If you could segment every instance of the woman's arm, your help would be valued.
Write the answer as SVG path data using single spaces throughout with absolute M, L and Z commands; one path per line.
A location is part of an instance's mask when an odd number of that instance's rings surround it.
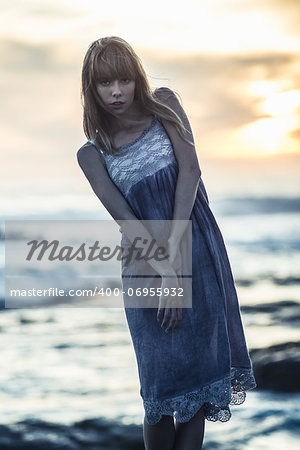
M 91 144 L 87 143 L 77 151 L 77 156 L 79 164 L 90 184 L 93 190 L 104 206 L 114 219 L 122 228 L 125 234 L 132 244 L 136 237 L 141 237 L 142 241 L 146 239 L 148 243 L 153 242 L 153 238 L 144 225 L 138 220 L 130 206 L 123 195 L 111 180 L 104 166 L 102 158 L 95 147 Z M 181 321 L 182 315 L 178 301 L 175 297 L 162 294 L 159 298 L 159 305 L 157 315 L 157 319 L 161 321 L 161 326 L 167 332 L 177 327 Z M 178 290 L 179 286 L 177 275 L 169 259 L 157 260 L 152 258 L 147 261 L 156 272 L 162 276 L 162 292 L 165 292 L 164 288 L 168 287 L 168 292 L 172 292 L 172 289 Z M 153 254 L 157 253 L 158 247 L 155 241 L 152 248 Z M 134 227 L 132 222 L 134 219 Z
M 169 248 L 178 248 L 181 239 L 188 224 L 194 204 L 201 175 L 201 173 L 195 148 L 193 136 L 189 121 L 182 107 L 175 94 L 168 88 L 159 88 L 155 93 L 159 100 L 171 108 L 181 119 L 186 129 L 186 136 L 190 143 L 185 141 L 179 134 L 175 127 L 167 121 L 162 122 L 165 129 L 171 141 L 179 169 L 177 182 L 176 186 L 172 226 L 169 238 Z
M 110 178 L 105 167 L 101 156 L 93 144 L 87 143 L 77 151 L 77 156 L 78 162 L 96 195 L 113 218 L 122 228 L 125 234 L 133 244 L 135 237 L 141 237 L 140 243 L 146 238 L 148 243 L 152 242 L 153 238 L 144 225 L 138 220 L 130 206 L 123 195 Z M 147 261 L 159 275 L 168 275 L 177 276 L 168 259 L 159 261 L 152 258 Z M 155 241 L 152 248 L 153 254 L 159 249 Z M 132 222 L 134 220 L 134 227 Z

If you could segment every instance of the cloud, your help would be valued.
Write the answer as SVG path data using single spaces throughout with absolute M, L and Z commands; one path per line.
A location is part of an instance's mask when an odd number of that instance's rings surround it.
M 50 44 L 38 45 L 34 45 L 16 40 L 4 39 L 1 40 L 0 55 L 2 63 L 2 67 L 6 72 L 21 71 L 20 75 L 25 72 L 39 70 L 39 71 L 52 69 L 55 65 L 55 60 L 54 49 Z
M 299 139 L 300 141 L 300 128 L 296 129 L 290 132 L 290 136 L 295 139 Z
M 76 5 L 65 5 L 61 2 L 47 1 L 41 2 L 34 0 L 26 0 L 26 2 L 20 2 L 20 0 L 11 0 L 8 2 L 4 0 L 0 0 L 0 4 L 2 12 L 9 13 L 13 15 L 20 14 L 28 16 L 35 16 L 40 17 L 44 16 L 53 18 L 58 19 L 70 18 L 78 16 L 80 14 L 80 10 L 76 11 Z
M 223 7 L 236 12 L 249 12 L 256 11 L 261 13 L 261 14 L 265 12 L 276 19 L 277 19 L 279 25 L 283 27 L 288 35 L 300 36 L 300 30 L 299 26 L 300 20 L 300 4 L 299 0 L 270 0 L 263 2 L 260 0 L 233 0 L 228 2 L 224 3 Z
M 77 54 L 76 50 L 66 43 L 60 44 L 43 43 L 35 44 L 15 39 L 4 38 L 0 40 L 0 53 L 2 73 L 11 74 L 17 73 L 19 77 L 27 73 L 35 74 L 36 72 L 61 71 L 75 69 L 76 64 L 78 66 L 80 60 L 76 58 L 75 54 Z
M 85 142 L 81 122 L 82 112 L 80 102 L 80 75 L 83 53 L 79 54 L 78 50 L 66 45 L 59 47 L 53 44 L 32 44 L 8 39 L 2 42 L 0 53 L 2 70 L 0 77 L 2 144 L 3 154 L 12 168 L 17 160 L 21 172 L 25 167 L 44 168 L 55 172 L 76 173 L 75 154 L 76 149 Z M 259 80 L 273 81 L 287 79 L 292 87 L 300 89 L 300 78 L 296 67 L 299 62 L 298 55 L 286 53 L 273 53 L 245 55 L 215 55 L 200 54 L 193 56 L 172 56 L 137 49 L 145 66 L 153 88 L 166 85 L 174 89 L 181 95 L 184 107 L 191 120 L 196 137 L 203 139 L 213 137 L 210 147 L 212 153 L 223 144 L 225 157 L 232 149 L 232 137 L 240 126 L 252 123 L 262 116 L 259 107 L 260 99 L 248 91 L 249 83 Z M 295 130 L 292 138 L 299 138 L 299 130 Z M 6 169 L 5 176 L 11 172 Z
M 257 53 L 242 55 L 214 55 L 200 54 L 192 56 L 169 55 L 141 50 L 137 52 L 140 54 L 153 87 L 168 85 L 177 91 L 184 100 L 184 104 L 196 127 L 202 132 L 223 128 L 232 128 L 250 123 L 262 117 L 259 107 L 259 98 L 250 93 L 247 89 L 251 82 L 261 80 L 269 81 L 287 79 L 294 89 L 300 89 L 300 79 L 296 66 L 299 62 L 299 56 L 291 53 Z M 37 45 L 8 39 L 2 41 L 0 52 L 2 71 L 0 89 L 3 101 L 1 109 L 6 109 L 6 116 L 10 117 L 14 108 L 24 113 L 27 103 L 41 105 L 41 97 L 44 97 L 45 111 L 49 105 L 49 114 L 58 114 L 53 105 L 53 96 L 59 98 L 60 103 L 64 102 L 63 95 L 66 87 L 71 85 L 74 93 L 79 95 L 81 62 L 83 57 L 67 46 L 60 48 L 53 44 L 43 44 Z
M 285 53 L 268 53 L 262 54 L 258 53 L 247 55 L 200 55 L 188 57 L 158 58 L 154 55 L 145 55 L 150 75 L 155 74 L 161 77 L 161 84 L 166 83 L 182 94 L 186 104 L 191 106 L 192 114 L 202 132 L 217 129 L 229 127 L 235 127 L 247 124 L 264 117 L 259 108 L 260 99 L 249 92 L 248 87 L 250 83 L 260 80 L 266 80 L 270 81 L 287 79 L 294 88 L 300 88 L 300 81 L 297 75 L 297 70 L 292 68 L 300 61 L 298 55 Z M 160 80 L 154 78 L 153 80 L 157 86 Z

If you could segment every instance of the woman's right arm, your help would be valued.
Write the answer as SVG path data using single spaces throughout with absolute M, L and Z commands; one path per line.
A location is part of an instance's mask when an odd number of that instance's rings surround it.
M 130 206 L 121 192 L 110 178 L 105 167 L 101 156 L 92 144 L 87 143 L 77 151 L 77 156 L 78 162 L 96 195 L 113 218 L 121 227 L 128 239 L 133 243 L 137 236 L 142 239 L 146 239 L 149 244 L 153 241 L 153 237 L 148 231 L 146 227 L 138 220 Z M 167 258 L 161 261 L 151 258 L 148 263 L 161 275 L 177 275 Z M 155 242 L 153 249 L 153 253 L 159 249 Z M 134 226 L 130 221 L 135 221 Z
M 149 243 L 155 241 L 152 248 L 153 254 L 159 250 L 156 242 L 141 221 L 138 220 L 130 206 L 121 192 L 110 178 L 105 167 L 101 156 L 93 144 L 87 143 L 77 151 L 77 156 L 78 162 L 96 195 L 113 218 L 121 227 L 128 239 L 133 243 L 136 237 L 140 237 L 142 242 L 145 238 Z M 159 300 L 158 319 L 162 321 L 162 327 L 167 331 L 177 327 L 181 319 L 181 309 L 175 304 L 175 298 L 171 297 L 161 296 Z M 162 282 L 162 286 L 178 288 L 179 284 L 176 273 L 168 259 L 158 259 L 152 258 L 147 260 L 154 270 L 163 277 Z M 133 226 L 132 221 L 135 221 Z
M 136 217 L 129 204 L 116 186 L 111 180 L 106 170 L 101 156 L 93 144 L 87 143 L 77 151 L 77 159 L 80 166 L 91 186 L 94 192 L 104 206 L 113 218 L 119 223 L 119 220 L 136 220 Z

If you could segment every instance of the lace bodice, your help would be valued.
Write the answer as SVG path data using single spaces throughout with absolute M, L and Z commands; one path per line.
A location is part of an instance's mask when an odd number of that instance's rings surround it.
M 173 151 L 172 145 L 166 132 L 159 120 L 154 117 L 150 126 L 135 140 L 131 143 L 119 147 L 120 154 L 111 155 L 100 150 L 102 155 L 108 172 L 112 180 L 126 197 L 132 186 L 149 175 L 151 175 L 170 164 L 177 164 Z

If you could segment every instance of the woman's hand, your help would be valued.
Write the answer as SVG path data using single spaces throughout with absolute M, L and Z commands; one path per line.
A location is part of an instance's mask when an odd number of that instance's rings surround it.
M 182 275 L 182 259 L 179 246 L 177 242 L 176 244 L 173 240 L 169 239 L 168 241 L 167 248 L 167 254 L 169 255 L 168 259 L 170 263 L 178 276 Z
M 176 329 L 179 325 L 182 319 L 182 297 L 180 297 L 181 290 L 179 280 L 175 275 L 171 277 L 162 277 L 161 294 L 159 300 L 159 305 L 157 315 L 157 320 L 162 321 L 161 326 L 166 332 Z
M 182 315 L 183 291 L 181 291 L 182 283 L 182 278 L 180 277 L 182 274 L 182 259 L 179 246 L 171 239 L 169 239 L 167 245 L 168 260 L 172 266 L 174 271 L 172 276 L 168 277 L 162 277 L 162 286 L 161 284 L 162 294 L 159 300 L 159 306 L 157 315 L 157 319 L 162 321 L 161 327 L 167 332 L 175 329 L 179 326 L 182 319 Z

